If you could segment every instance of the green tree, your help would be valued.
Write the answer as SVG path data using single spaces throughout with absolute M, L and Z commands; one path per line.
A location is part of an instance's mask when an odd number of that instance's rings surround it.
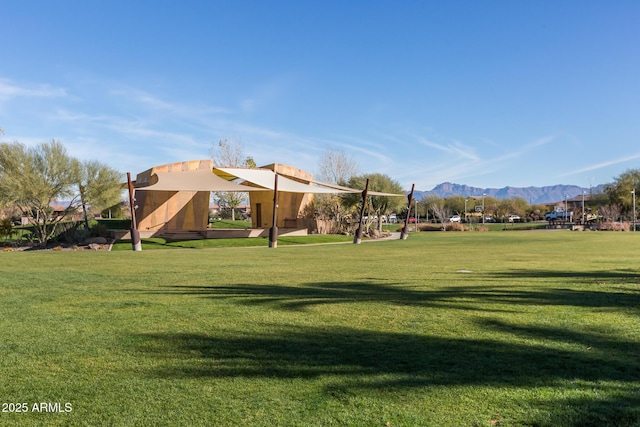
M 605 186 L 605 193 L 608 195 L 611 205 L 618 205 L 627 216 L 631 216 L 633 209 L 633 197 L 632 190 L 634 190 L 636 194 L 636 203 L 639 195 L 638 191 L 640 190 L 640 169 L 630 169 L 615 178 L 614 182 Z
M 524 218 L 528 207 L 528 202 L 523 198 L 514 197 L 516 198 L 509 198 L 501 200 L 497 204 L 497 208 L 495 212 L 497 218 L 503 218 L 508 215 L 514 214 Z
M 360 188 L 364 189 L 366 185 L 366 180 L 369 179 L 369 192 L 375 192 L 404 195 L 402 187 L 398 182 L 383 174 L 374 173 L 351 177 L 347 183 L 347 187 L 359 189 Z M 368 196 L 365 208 L 365 214 L 369 218 L 378 217 L 378 230 L 382 230 L 382 215 L 387 215 L 402 208 L 406 198 L 395 196 Z M 362 200 L 361 194 L 356 193 L 343 195 L 343 202 L 347 208 L 351 208 L 360 204 Z M 372 224 L 369 221 L 367 228 Z
M 34 147 L 28 147 L 20 143 L 0 143 L 0 199 L 10 204 L 16 205 L 34 227 L 36 239 L 40 245 L 45 246 L 50 238 L 55 234 L 58 224 L 69 214 L 73 211 L 73 206 L 77 195 L 74 191 L 73 186 L 78 180 L 78 172 L 77 161 L 70 157 L 62 144 L 55 140 L 46 143 L 42 143 Z M 53 218 L 51 204 L 56 200 L 67 200 L 71 198 L 61 215 Z
M 87 161 L 78 165 L 78 180 L 77 185 L 85 223 L 85 229 L 89 230 L 88 213 L 88 207 L 93 212 L 99 212 L 106 208 L 114 205 L 120 201 L 121 197 L 123 177 L 120 172 L 98 161 Z
M 464 214 L 465 204 L 465 197 L 457 195 L 455 196 L 447 197 L 444 202 L 444 206 L 448 211 L 453 212 L 461 216 L 465 215 Z

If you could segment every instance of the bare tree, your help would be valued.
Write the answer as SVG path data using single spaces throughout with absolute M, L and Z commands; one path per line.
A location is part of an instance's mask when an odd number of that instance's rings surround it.
M 324 154 L 320 159 L 318 176 L 319 180 L 335 184 L 345 183 L 353 176 L 357 175 L 359 172 L 359 167 L 356 161 L 350 156 L 343 151 L 330 149 L 327 149 Z
M 244 155 L 243 149 L 243 145 L 240 139 L 225 139 L 218 140 L 218 143 L 214 144 L 211 150 L 213 165 L 223 167 L 257 167 L 252 157 Z M 214 197 L 221 208 L 224 207 L 230 209 L 231 213 L 231 219 L 235 221 L 235 208 L 248 198 L 248 193 L 236 192 L 214 192 Z
M 443 199 L 438 202 L 434 202 L 430 205 L 430 209 L 438 220 L 442 225 L 443 232 L 446 230 L 446 223 L 451 214 L 451 210 L 445 206 Z
M 359 173 L 359 167 L 356 161 L 344 152 L 337 150 L 327 149 L 320 159 L 318 169 L 318 180 L 334 184 L 344 184 Z M 322 219 L 333 219 L 338 221 L 342 221 L 343 212 L 343 208 L 340 197 L 334 194 L 316 195 L 315 202 L 316 209 Z
M 603 217 L 604 221 L 607 222 L 612 223 L 619 220 L 620 216 L 622 210 L 620 205 L 614 204 L 610 204 L 605 206 L 601 206 L 598 210 L 599 214 Z

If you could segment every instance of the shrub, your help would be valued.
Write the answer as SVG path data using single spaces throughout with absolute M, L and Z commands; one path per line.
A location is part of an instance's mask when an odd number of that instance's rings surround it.
M 108 228 L 106 224 L 96 222 L 95 224 L 91 224 L 90 227 L 90 236 L 93 237 L 106 237 L 108 232 Z
M 0 221 L 0 238 L 9 238 L 13 233 L 13 223 L 11 218 L 5 218 L 1 220 Z
M 451 222 L 446 224 L 446 231 L 465 231 L 463 224 L 456 222 Z
M 600 230 L 607 231 L 629 231 L 631 230 L 631 226 L 629 222 L 619 222 L 607 221 L 609 222 L 604 222 L 600 224 Z

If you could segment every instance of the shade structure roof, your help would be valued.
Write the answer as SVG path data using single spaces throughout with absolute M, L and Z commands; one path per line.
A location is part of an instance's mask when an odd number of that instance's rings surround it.
M 138 190 L 153 191 L 210 191 L 235 192 L 273 191 L 275 187 L 276 172 L 269 169 L 257 168 L 232 168 L 214 167 L 213 170 L 208 169 L 168 172 L 155 172 L 152 178 L 153 185 L 137 187 Z M 363 189 L 355 189 L 301 178 L 289 177 L 278 173 L 278 191 L 297 193 L 336 194 L 361 193 Z M 406 196 L 403 194 L 385 193 L 369 191 L 368 194 L 372 196 Z
M 231 180 L 239 180 L 250 183 L 269 190 L 274 190 L 276 173 L 270 169 L 246 168 L 220 168 L 214 167 L 213 173 L 223 178 Z M 333 188 L 321 185 L 315 185 L 310 181 L 302 182 L 292 179 L 278 173 L 278 191 L 297 193 L 323 193 L 327 194 L 336 193 L 349 193 L 360 192 L 361 190 Z
M 228 181 L 214 174 L 208 169 L 195 170 L 172 172 L 156 172 L 152 177 L 151 182 L 156 182 L 148 186 L 137 187 L 138 190 L 153 191 L 212 191 L 235 192 L 262 191 L 267 191 L 264 189 L 251 187 Z
M 332 194 L 361 193 L 363 189 L 355 189 L 337 185 L 325 183 L 318 181 L 301 178 L 296 178 L 304 182 L 297 181 L 295 177 L 288 177 L 278 173 L 278 191 L 298 193 L 317 193 Z M 275 188 L 275 172 L 269 169 L 251 168 L 223 168 L 213 167 L 214 174 L 230 180 L 240 180 L 272 190 Z M 372 196 L 405 196 L 404 194 L 386 193 L 370 191 L 367 193 Z

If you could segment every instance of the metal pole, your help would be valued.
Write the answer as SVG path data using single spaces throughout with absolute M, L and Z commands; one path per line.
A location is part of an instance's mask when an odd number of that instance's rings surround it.
M 414 192 L 415 184 L 412 184 L 412 188 L 410 193 L 408 196 L 408 202 L 407 215 L 405 219 L 405 223 L 400 236 L 400 239 L 404 240 L 407 239 L 408 235 L 408 222 L 410 215 L 411 205 L 413 197 Z
M 277 248 L 277 237 L 278 233 L 277 220 L 278 196 L 278 175 L 279 174 L 275 173 L 274 192 L 273 203 L 272 222 L 272 226 L 270 230 L 269 237 L 269 248 Z
M 483 193 L 482 196 L 482 220 L 483 226 L 485 223 L 485 193 Z
M 415 205 L 414 213 L 415 211 L 415 232 L 418 232 L 419 230 L 418 226 L 419 220 L 418 210 L 418 206 L 417 199 L 414 205 Z
M 362 240 L 363 231 L 363 227 L 362 227 L 365 208 L 369 184 L 369 180 L 367 177 L 365 188 L 362 194 L 362 204 L 361 208 L 359 221 L 359 225 L 354 237 L 354 244 L 360 244 Z
M 636 229 L 636 213 L 635 194 L 635 190 L 634 188 L 631 192 L 632 194 L 633 212 L 633 230 L 635 233 Z
M 467 220 L 467 203 L 468 199 L 465 198 L 464 203 L 464 221 L 466 224 Z
M 129 195 L 129 199 L 131 214 L 131 225 L 130 232 L 132 247 L 132 251 L 142 251 L 141 241 L 139 232 L 137 228 L 137 223 L 135 211 L 136 208 L 135 203 L 134 193 L 134 189 L 130 174 L 131 173 L 127 172 L 127 176 Z
M 582 221 L 583 227 L 585 224 L 585 192 L 583 189 L 582 194 Z

